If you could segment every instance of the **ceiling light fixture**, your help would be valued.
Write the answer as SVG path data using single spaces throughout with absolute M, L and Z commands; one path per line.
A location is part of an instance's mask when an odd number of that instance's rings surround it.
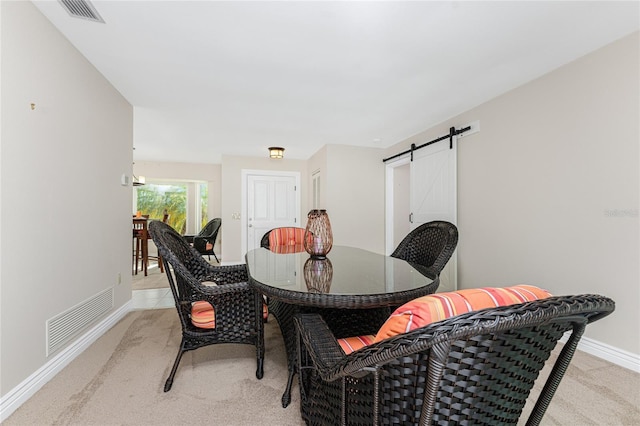
M 139 176 L 133 175 L 133 180 L 132 185 L 135 186 L 140 186 L 145 185 L 145 177 L 143 176 Z
M 270 147 L 268 148 L 269 152 L 269 157 L 273 159 L 282 159 L 284 155 L 284 148 L 280 147 Z

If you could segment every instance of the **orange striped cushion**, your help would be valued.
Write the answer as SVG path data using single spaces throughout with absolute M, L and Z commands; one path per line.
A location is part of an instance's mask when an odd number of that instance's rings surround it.
M 215 312 L 212 306 L 209 302 L 205 301 L 197 301 L 192 304 L 191 313 L 191 320 L 193 325 L 200 328 L 206 328 L 211 329 L 215 328 Z
M 278 246 L 285 246 L 303 244 L 304 242 L 305 228 L 285 227 L 282 228 L 277 228 L 272 230 L 269 235 L 269 247 L 273 249 Z
M 214 309 L 210 303 L 206 301 L 197 301 L 192 304 L 191 313 L 191 320 L 193 325 L 200 328 L 206 328 L 211 329 L 215 328 L 215 313 Z M 269 314 L 267 305 L 263 303 L 263 318 L 266 319 Z
M 461 290 L 453 292 L 434 294 L 415 299 L 403 305 L 396 310 L 383 325 L 375 336 L 374 343 L 393 336 L 410 331 L 453 316 L 481 309 L 514 304 L 546 298 L 552 295 L 548 292 L 535 286 L 525 285 L 518 285 L 513 287 L 495 288 L 478 288 Z
M 345 354 L 349 354 L 355 351 L 373 343 L 375 335 L 365 335 L 363 336 L 350 337 L 338 339 L 338 342 Z

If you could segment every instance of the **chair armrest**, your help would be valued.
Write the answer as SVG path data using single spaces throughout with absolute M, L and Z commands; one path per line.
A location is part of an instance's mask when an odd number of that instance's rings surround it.
M 212 281 L 219 285 L 227 285 L 233 283 L 244 282 L 248 282 L 248 272 L 245 264 L 238 264 L 240 265 L 215 266 L 211 265 L 206 272 L 205 276 L 200 278 L 203 281 Z
M 200 284 L 196 287 L 196 291 L 202 295 L 211 296 L 219 296 L 231 293 L 237 294 L 236 293 L 244 291 L 249 292 L 253 291 L 247 282 L 238 282 L 220 286 L 209 286 Z
M 300 340 L 300 344 L 304 345 L 320 374 L 322 376 L 330 371 L 333 366 L 339 361 L 344 359 L 346 355 L 344 353 L 333 334 L 324 320 L 319 314 L 299 314 L 294 316 L 294 321 Z

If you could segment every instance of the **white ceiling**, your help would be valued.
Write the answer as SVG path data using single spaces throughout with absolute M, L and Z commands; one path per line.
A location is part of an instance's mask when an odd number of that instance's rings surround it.
M 92 1 L 105 23 L 98 23 L 71 17 L 57 0 L 33 2 L 134 107 L 135 160 L 220 163 L 222 155 L 267 156 L 267 146 L 285 146 L 285 158 L 306 159 L 327 143 L 387 147 L 484 102 L 640 28 L 639 1 L 503 2 L 414 2 L 202 1 Z

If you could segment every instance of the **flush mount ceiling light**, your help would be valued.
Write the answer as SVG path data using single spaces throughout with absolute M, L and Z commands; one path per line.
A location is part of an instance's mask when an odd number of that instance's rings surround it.
M 284 155 L 284 148 L 280 147 L 270 147 L 268 148 L 269 152 L 269 157 L 273 159 L 282 159 Z

